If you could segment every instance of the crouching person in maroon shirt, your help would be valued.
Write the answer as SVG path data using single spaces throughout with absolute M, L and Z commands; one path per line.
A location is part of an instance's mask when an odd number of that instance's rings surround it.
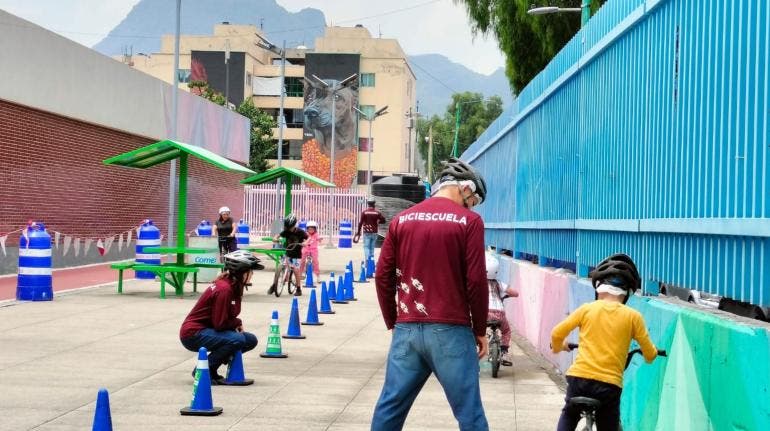
M 236 351 L 246 352 L 255 348 L 258 341 L 255 335 L 244 331 L 241 319 L 237 317 L 240 313 L 244 286 L 249 282 L 252 270 L 260 268 L 258 259 L 249 252 L 240 250 L 224 255 L 224 271 L 204 292 L 183 322 L 180 331 L 180 339 L 183 346 L 190 351 L 196 352 L 203 346 L 209 351 L 208 361 L 212 385 L 221 384 L 225 379 L 217 372 L 222 363 L 227 363 Z
M 453 158 L 446 162 L 433 197 L 402 212 L 392 219 L 381 252 L 376 271 L 376 291 L 386 327 L 393 330 L 384 383 L 372 420 L 371 430 L 400 430 L 415 399 L 431 374 L 435 374 L 443 389 L 461 430 L 489 430 L 480 396 L 478 359 L 487 355 L 486 325 L 488 310 L 488 294 L 484 246 L 484 226 L 481 217 L 469 209 L 485 200 L 486 191 L 485 182 L 470 165 Z

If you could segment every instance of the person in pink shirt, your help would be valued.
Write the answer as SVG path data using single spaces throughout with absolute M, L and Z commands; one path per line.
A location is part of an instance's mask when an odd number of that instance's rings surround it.
M 306 226 L 308 237 L 306 244 L 302 251 L 301 275 L 304 277 L 305 273 L 306 260 L 308 256 L 312 256 L 312 261 L 313 273 L 317 279 L 320 275 L 320 267 L 318 246 L 323 241 L 317 230 L 317 222 L 311 220 L 308 221 Z

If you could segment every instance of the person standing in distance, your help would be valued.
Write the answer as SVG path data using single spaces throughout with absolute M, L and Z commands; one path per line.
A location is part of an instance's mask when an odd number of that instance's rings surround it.
M 219 209 L 219 217 L 214 225 L 212 234 L 218 238 L 218 241 L 220 256 L 224 256 L 226 254 L 237 250 L 237 247 L 235 235 L 235 230 L 233 226 L 233 220 L 230 216 L 230 210 L 228 206 L 224 206 Z
M 444 166 L 432 197 L 398 214 L 391 222 L 380 254 L 375 277 L 378 300 L 386 326 L 393 331 L 384 384 L 373 415 L 371 430 L 400 430 L 414 401 L 431 373 L 435 373 L 443 388 L 461 430 L 489 430 L 480 396 L 478 360 L 487 355 L 486 321 L 488 312 L 488 292 L 485 260 L 483 219 L 470 209 L 484 201 L 487 186 L 482 178 L 469 164 L 451 157 Z M 426 263 L 425 256 L 430 256 L 430 262 Z
M 374 257 L 374 249 L 378 234 L 378 228 L 380 223 L 385 223 L 385 218 L 375 207 L 376 202 L 372 196 L 367 199 L 367 208 L 361 213 L 356 235 L 354 236 L 353 241 L 357 244 L 360 238 L 362 228 L 363 226 L 364 238 L 364 247 L 365 259 L 367 260 Z

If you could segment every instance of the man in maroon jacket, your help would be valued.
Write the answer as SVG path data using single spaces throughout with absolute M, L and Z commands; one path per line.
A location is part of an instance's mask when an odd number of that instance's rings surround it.
M 356 234 L 353 239 L 354 243 L 358 243 L 361 233 L 362 227 L 364 232 L 364 246 L 365 258 L 368 262 L 369 259 L 374 257 L 374 250 L 376 241 L 378 234 L 378 228 L 380 223 L 385 223 L 385 218 L 375 207 L 376 201 L 371 197 L 367 199 L 367 207 L 361 214 Z
M 446 161 L 433 197 L 400 213 L 391 221 L 376 269 L 376 288 L 382 314 L 388 329 L 393 329 L 392 343 L 389 352 L 385 382 L 372 419 L 372 430 L 401 430 L 412 404 L 431 373 L 435 373 L 444 390 L 461 430 L 487 430 L 488 426 L 481 401 L 478 378 L 479 372 L 478 359 L 487 355 L 486 320 L 489 311 L 484 249 L 484 227 L 481 217 L 469 209 L 483 201 L 486 194 L 486 183 L 471 166 L 459 160 L 452 158 Z

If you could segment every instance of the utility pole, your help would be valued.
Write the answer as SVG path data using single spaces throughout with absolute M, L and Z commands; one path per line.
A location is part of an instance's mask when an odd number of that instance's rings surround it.
M 433 148 L 432 129 L 432 125 L 430 125 L 429 128 L 427 140 L 428 140 L 428 151 L 427 172 L 428 178 L 430 182 L 433 182 Z
M 229 65 L 230 53 L 230 46 L 229 39 L 225 39 L 225 70 L 226 74 L 225 79 L 225 108 L 229 109 L 229 71 L 230 63 Z

